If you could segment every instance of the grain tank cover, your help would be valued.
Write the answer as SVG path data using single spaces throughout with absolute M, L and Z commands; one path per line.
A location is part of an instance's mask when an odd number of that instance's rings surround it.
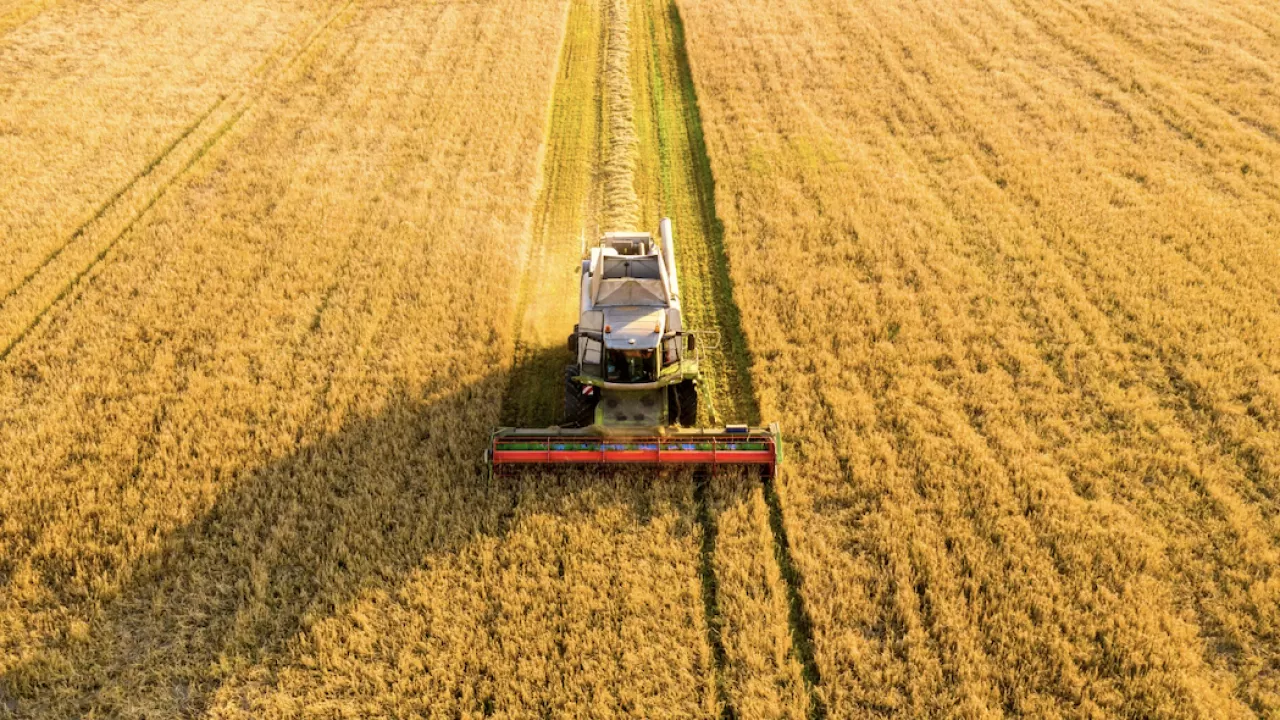
M 666 307 L 667 303 L 661 280 L 641 280 L 630 278 L 601 280 L 599 293 L 595 302 L 596 308 L 630 306 Z
M 668 293 L 664 277 L 663 259 L 654 251 L 643 254 L 620 254 L 612 248 L 606 248 L 598 257 L 600 278 L 594 304 L 597 308 L 631 306 L 666 307 L 668 303 Z
M 648 307 L 627 306 L 629 307 L 609 307 L 604 309 L 606 327 L 610 327 L 610 332 L 604 335 L 606 348 L 628 350 L 649 350 L 657 347 L 662 337 L 665 321 L 665 311 Z
M 604 255 L 601 259 L 603 266 L 603 277 L 607 279 L 630 278 L 657 280 L 661 279 L 661 272 L 659 268 L 660 258 L 656 255 L 633 256 L 621 255 Z

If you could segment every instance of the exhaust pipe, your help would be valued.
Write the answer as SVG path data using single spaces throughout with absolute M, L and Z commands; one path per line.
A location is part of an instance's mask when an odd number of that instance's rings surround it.
M 663 218 L 660 222 L 660 234 L 662 242 L 662 249 L 667 269 L 667 273 L 672 296 L 678 298 L 679 290 L 674 249 L 670 218 Z

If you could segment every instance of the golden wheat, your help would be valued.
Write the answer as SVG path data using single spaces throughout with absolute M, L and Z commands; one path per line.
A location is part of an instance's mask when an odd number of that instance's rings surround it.
M 87 228 L 83 227 L 142 174 L 153 175 L 173 139 L 192 127 L 221 98 L 234 91 L 296 35 L 307 32 L 329 7 L 329 2 L 242 3 L 229 10 L 204 3 L 179 1 L 102 7 L 85 5 L 58 9 L 32 19 L 3 38 L 0 63 L 0 296 L 8 295 L 47 258 L 70 240 L 80 241 Z
M 1280 680 L 1274 671 L 1280 583 L 1276 573 L 1280 329 L 1275 310 L 1277 207 L 1275 105 L 1271 102 L 1274 16 L 1247 0 L 1071 4 L 1023 0 L 938 6 L 879 2 L 798 6 L 750 1 L 694 0 L 682 4 L 716 177 L 730 258 L 764 415 L 784 418 L 795 445 L 781 491 L 812 622 L 821 696 L 833 717 L 889 710 L 920 714 L 1244 716 L 1280 708 Z
M 934 4 L 680 0 L 248 3 L 230 10 L 179 0 L 106 6 L 26 0 L 0 4 L 0 625 L 0 712 L 35 717 L 554 716 L 558 717 L 1073 716 L 1250 716 L 1280 709 L 1280 574 L 1280 310 L 1280 223 L 1280 106 L 1273 102 L 1280 21 L 1253 0 L 1006 0 Z M 703 422 L 783 421 L 789 461 L 779 482 L 738 473 L 560 471 L 487 479 L 479 457 L 492 425 L 556 423 L 582 247 L 602 230 L 649 229 L 673 217 L 687 324 L 722 338 L 704 345 Z
M 355 708 L 421 708 L 540 707 L 542 700 L 644 708 L 651 697 L 694 710 L 703 698 L 697 594 L 697 538 L 685 485 L 555 492 L 484 483 L 476 452 L 496 418 L 511 352 L 512 286 L 524 245 L 563 5 L 519 3 L 412 6 L 381 2 L 351 7 L 262 95 L 5 359 L 0 390 L 4 533 L 3 689 L 24 714 L 48 716 L 178 714 L 199 709 L 256 716 L 333 707 L 327 683 L 347 683 Z M 364 645 L 364 628 L 401 627 L 376 646 L 395 649 L 396 667 L 440 691 L 390 696 L 368 673 L 343 674 L 359 660 L 381 668 L 380 655 Z M 546 698 L 545 678 L 523 664 L 537 657 L 581 694 Z M 437 635 L 408 634 L 391 599 L 426 615 Z M 531 614 L 557 611 L 566 596 L 581 597 L 552 633 Z M 504 611 L 506 581 L 530 585 Z M 579 672 L 551 660 L 585 655 Z

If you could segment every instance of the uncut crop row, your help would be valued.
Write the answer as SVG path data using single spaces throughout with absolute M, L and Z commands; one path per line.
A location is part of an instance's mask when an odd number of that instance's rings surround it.
M 1280 708 L 1277 656 L 1280 441 L 1280 319 L 1277 315 L 1277 107 L 1274 102 L 1275 16 L 1249 0 L 1067 3 L 1020 0 L 939 6 L 888 2 L 782 4 L 744 0 L 681 2 L 734 282 L 764 416 L 784 418 L 795 447 L 780 492 L 812 627 L 821 696 L 833 717 L 883 710 L 923 714 L 1242 716 Z

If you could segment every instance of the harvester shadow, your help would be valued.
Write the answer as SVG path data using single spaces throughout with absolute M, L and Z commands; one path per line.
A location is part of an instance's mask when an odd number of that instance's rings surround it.
M 500 419 L 502 425 L 518 427 L 542 427 L 560 424 L 563 418 L 565 369 L 575 358 L 566 346 L 535 349 L 521 345 L 517 347 L 507 389 L 501 406 Z
M 33 652 L 0 682 L 14 699 L 19 716 L 192 716 L 202 714 L 227 679 L 249 675 L 270 686 L 276 669 L 307 630 L 337 614 L 364 592 L 384 591 L 392 596 L 416 570 L 447 561 L 480 539 L 503 538 L 530 513 L 580 515 L 606 504 L 624 509 L 632 524 L 645 524 L 659 511 L 678 514 L 675 533 L 696 534 L 697 510 L 687 484 L 670 473 L 639 485 L 580 473 L 570 479 L 539 473 L 490 480 L 481 457 L 510 376 L 500 372 L 458 388 L 413 388 L 394 393 L 376 416 L 351 419 L 338 431 L 257 468 L 248 469 L 226 486 L 208 509 L 165 538 L 159 551 L 136 562 L 126 582 L 87 600 L 69 604 L 68 628 Z

